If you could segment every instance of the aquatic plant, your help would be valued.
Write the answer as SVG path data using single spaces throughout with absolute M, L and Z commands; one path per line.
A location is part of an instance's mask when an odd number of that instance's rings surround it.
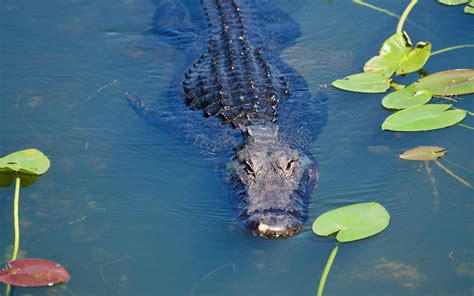
M 343 79 L 336 80 L 331 83 L 334 87 L 349 91 L 368 93 L 383 93 L 392 87 L 397 91 L 384 97 L 381 104 L 386 108 L 392 110 L 401 110 L 390 116 L 383 122 L 381 128 L 385 130 L 400 131 L 423 131 L 443 128 L 457 124 L 463 120 L 468 112 L 459 109 L 453 110 L 452 105 L 444 104 L 427 104 L 433 96 L 444 97 L 465 94 L 474 93 L 474 69 L 458 69 L 439 72 L 424 77 L 407 87 L 398 84 L 393 80 L 392 75 L 405 75 L 415 72 L 423 73 L 422 68 L 432 55 L 458 48 L 472 47 L 474 45 L 461 45 L 431 53 L 431 42 L 418 42 L 414 48 L 408 34 L 403 30 L 403 26 L 410 12 L 418 1 L 412 0 L 403 13 L 397 26 L 396 33 L 385 40 L 381 47 L 378 55 L 373 57 L 366 62 L 363 69 L 364 72 L 348 76 Z M 360 0 L 355 3 L 367 5 Z
M 435 146 L 421 146 L 408 150 L 404 152 L 399 156 L 401 159 L 419 161 L 423 161 L 424 167 L 429 167 L 428 161 L 432 161 L 445 172 L 452 177 L 470 189 L 474 189 L 474 187 L 467 181 L 457 175 L 441 163 L 438 159 L 444 156 L 447 152 L 444 148 Z M 450 162 L 454 165 L 461 168 L 473 172 L 470 170 L 466 169 L 459 165 L 452 162 Z
M 4 187 L 8 187 L 15 181 L 14 206 L 13 212 L 14 220 L 14 245 L 11 259 L 6 268 L 0 270 L 0 282 L 7 284 L 7 288 L 6 295 L 9 295 L 11 285 L 27 287 L 46 286 L 51 286 L 55 284 L 68 281 L 70 277 L 66 270 L 56 263 L 43 259 L 21 259 L 17 260 L 20 242 L 19 215 L 19 207 L 20 187 L 27 187 L 34 183 L 40 176 L 46 173 L 50 166 L 50 161 L 43 153 L 35 149 L 26 149 L 8 155 L 0 159 L 0 186 Z
M 384 230 L 389 224 L 390 218 L 389 214 L 383 206 L 375 202 L 362 203 L 354 204 L 335 209 L 327 212 L 318 217 L 313 223 L 312 228 L 314 233 L 321 236 L 328 236 L 336 234 L 336 241 L 343 243 L 350 242 L 370 237 Z M 329 257 L 321 277 L 317 294 L 319 296 L 323 295 L 324 286 L 328 275 L 339 248 L 337 242 Z
M 463 4 L 467 4 L 464 8 L 464 12 L 468 14 L 474 14 L 474 0 L 438 0 L 438 3 L 445 4 L 443 5 L 453 6 Z

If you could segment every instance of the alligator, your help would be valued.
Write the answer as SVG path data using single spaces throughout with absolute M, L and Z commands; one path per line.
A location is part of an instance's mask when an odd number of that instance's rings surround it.
M 153 32 L 175 47 L 184 51 L 190 62 L 174 83 L 170 95 L 176 103 L 174 111 L 157 111 L 146 105 L 142 99 L 127 94 L 129 104 L 145 119 L 159 125 L 172 122 L 182 127 L 177 131 L 206 151 L 230 160 L 223 166 L 235 200 L 236 208 L 244 226 L 261 237 L 286 237 L 299 233 L 307 220 L 311 195 L 318 181 L 318 165 L 307 151 L 326 121 L 327 100 L 324 95 L 311 96 L 304 79 L 279 58 L 280 53 L 300 35 L 299 25 L 281 10 L 265 2 L 242 0 L 203 0 L 199 1 L 179 1 L 159 3 L 153 22 Z

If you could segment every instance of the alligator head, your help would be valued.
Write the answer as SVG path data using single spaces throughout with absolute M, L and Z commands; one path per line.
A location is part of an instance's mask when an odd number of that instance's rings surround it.
M 229 166 L 230 179 L 238 199 L 238 210 L 245 226 L 258 235 L 265 237 L 291 236 L 298 233 L 307 219 L 308 208 L 310 196 L 318 177 L 317 165 L 307 156 L 298 150 L 292 148 L 280 142 L 278 138 L 278 130 L 277 126 L 252 125 L 242 128 L 246 136 L 246 140 L 236 153 Z

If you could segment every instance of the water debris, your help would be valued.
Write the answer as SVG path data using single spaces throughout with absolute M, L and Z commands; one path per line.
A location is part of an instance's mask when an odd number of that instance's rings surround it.
M 438 161 L 436 160 L 434 161 L 437 166 L 444 170 L 447 174 L 451 176 L 460 182 L 464 185 L 472 189 L 474 189 L 472 185 L 471 184 L 460 177 L 447 168 L 442 164 Z
M 474 278 L 474 264 L 471 262 L 463 262 L 456 268 L 456 272 L 459 276 L 468 277 Z
M 232 267 L 232 268 L 235 274 L 237 272 L 236 269 L 236 268 L 234 263 L 227 263 L 211 271 L 201 278 L 193 287 L 190 293 L 190 296 L 194 296 L 194 294 L 199 285 L 203 282 L 208 278 L 214 274 L 228 267 Z
M 78 118 L 79 114 L 83 109 L 88 102 L 94 97 L 100 93 L 107 88 L 116 84 L 116 83 L 120 80 L 116 79 L 114 80 L 108 84 L 104 85 L 98 89 L 96 91 L 94 94 L 90 95 L 86 98 L 81 106 L 77 112 L 76 115 L 75 119 L 74 119 L 72 127 L 74 128 L 76 125 Z
M 43 96 L 33 96 L 29 102 L 27 103 L 28 107 L 33 108 L 35 108 L 43 103 Z
M 103 286 L 104 286 L 105 295 L 107 296 L 108 294 L 108 292 L 105 280 L 104 271 L 103 271 L 105 267 L 122 262 L 126 260 L 128 260 L 138 256 L 141 255 L 146 254 L 144 253 L 137 253 L 139 254 L 135 254 L 123 257 L 103 264 L 99 267 L 99 270 Z

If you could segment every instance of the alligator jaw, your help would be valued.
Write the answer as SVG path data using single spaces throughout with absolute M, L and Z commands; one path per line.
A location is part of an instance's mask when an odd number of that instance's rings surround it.
M 262 215 L 260 214 L 255 214 L 250 217 L 247 221 L 248 226 L 251 230 L 255 234 L 265 238 L 270 238 L 289 237 L 298 234 L 301 230 L 303 226 L 303 222 L 289 213 L 280 213 L 268 212 Z

